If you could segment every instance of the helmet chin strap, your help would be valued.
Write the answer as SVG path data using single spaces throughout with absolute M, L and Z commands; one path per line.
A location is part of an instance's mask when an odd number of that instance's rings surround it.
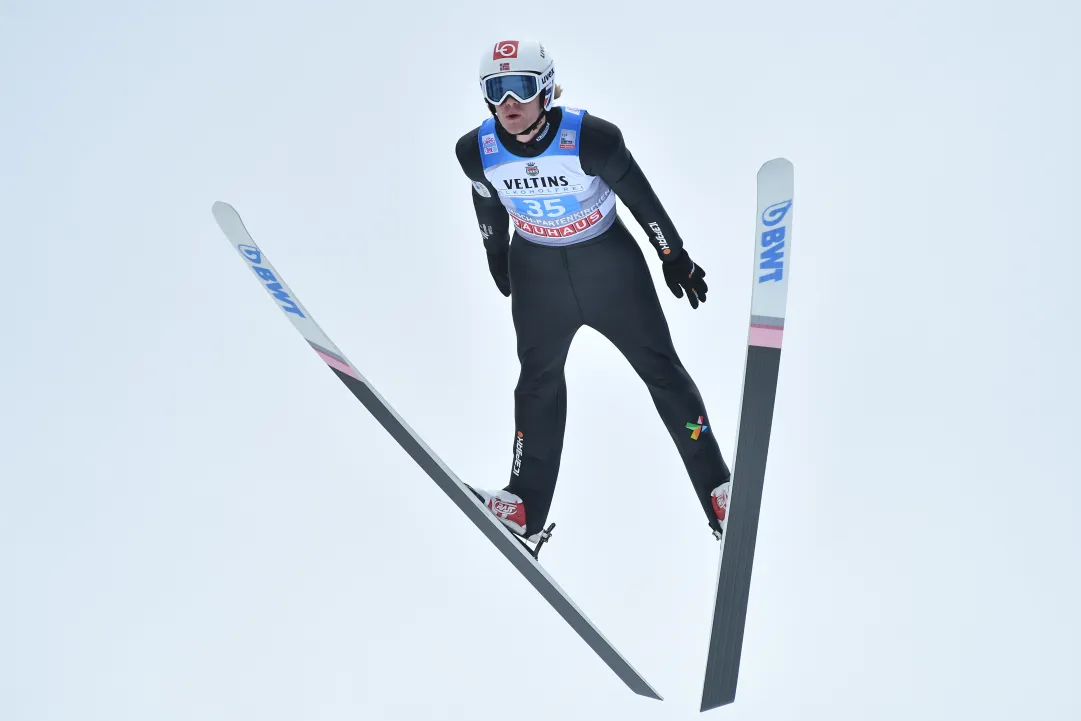
M 526 135 L 530 133 L 535 129 L 539 127 L 542 122 L 547 122 L 547 111 L 542 111 L 537 120 L 522 132 L 515 134 L 516 140 L 518 135 Z
M 527 135 L 540 125 L 542 122 L 546 122 L 550 111 L 541 109 L 542 111 L 537 120 L 528 127 L 520 132 L 512 134 L 499 120 L 498 116 L 495 112 L 494 107 L 488 102 L 489 109 L 496 118 L 497 122 L 503 130 L 517 139 L 517 136 L 522 135 Z

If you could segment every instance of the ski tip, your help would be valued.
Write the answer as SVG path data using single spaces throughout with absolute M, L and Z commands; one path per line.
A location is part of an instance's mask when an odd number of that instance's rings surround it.
M 793 163 L 785 157 L 776 157 L 762 164 L 758 172 L 760 174 L 767 172 L 782 170 L 791 173 L 793 169 Z
M 243 222 L 234 207 L 223 201 L 215 201 L 211 208 L 213 217 L 222 231 L 229 235 L 231 230 L 236 231 L 237 227 L 246 234 L 247 232 L 243 227 Z M 250 241 L 250 235 L 248 244 L 254 244 L 254 241 Z

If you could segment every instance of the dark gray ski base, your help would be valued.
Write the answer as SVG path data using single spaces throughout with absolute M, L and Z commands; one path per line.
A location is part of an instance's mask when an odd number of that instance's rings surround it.
M 749 346 L 734 467 L 730 511 L 724 542 L 700 711 L 704 711 L 732 703 L 735 698 L 747 612 L 754 556 L 772 423 L 781 352 L 779 348 Z

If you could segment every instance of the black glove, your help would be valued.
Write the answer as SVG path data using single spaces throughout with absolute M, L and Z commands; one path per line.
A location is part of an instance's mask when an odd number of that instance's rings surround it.
M 511 293 L 509 273 L 509 256 L 507 248 L 505 247 L 500 250 L 493 252 L 487 252 L 488 265 L 492 276 L 498 289 L 505 297 L 509 297 Z
M 690 258 L 686 250 L 681 250 L 680 254 L 673 259 L 664 262 L 662 267 L 666 283 L 672 292 L 677 298 L 682 298 L 685 290 L 692 308 L 697 308 L 700 302 L 705 303 L 708 287 L 704 279 L 705 271 Z

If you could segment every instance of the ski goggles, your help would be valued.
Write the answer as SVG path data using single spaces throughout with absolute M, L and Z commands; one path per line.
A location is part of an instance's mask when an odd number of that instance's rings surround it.
M 539 76 L 531 73 L 519 73 L 517 74 L 505 74 L 488 77 L 484 82 L 484 93 L 487 100 L 494 105 L 500 105 L 509 95 L 522 103 L 528 102 L 536 97 L 542 89 Z

